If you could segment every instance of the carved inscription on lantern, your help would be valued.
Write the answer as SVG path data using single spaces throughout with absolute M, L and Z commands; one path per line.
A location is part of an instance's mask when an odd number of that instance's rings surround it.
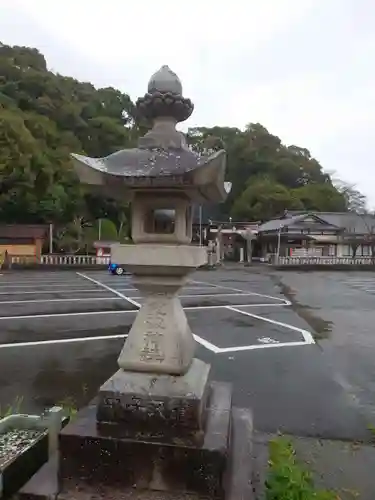
M 144 416 L 145 417 L 157 416 L 164 419 L 167 418 L 169 422 L 173 422 L 188 425 L 192 418 L 191 407 L 181 404 L 176 404 L 168 405 L 164 399 L 152 398 L 143 398 L 135 396 L 129 397 L 105 397 L 103 400 L 103 406 L 107 407 L 107 408 L 120 410 L 121 414 L 130 412 L 133 415 Z
M 156 361 L 161 362 L 165 359 L 165 354 L 162 347 L 164 334 L 166 327 L 166 316 L 167 318 L 166 306 L 167 302 L 159 299 L 148 302 L 149 309 L 145 321 L 145 331 L 143 337 L 143 346 L 141 350 L 141 355 L 140 359 L 143 361 Z

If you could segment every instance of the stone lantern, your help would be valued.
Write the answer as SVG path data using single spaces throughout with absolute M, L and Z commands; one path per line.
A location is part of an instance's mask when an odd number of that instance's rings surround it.
M 136 318 L 118 361 L 120 369 L 135 372 L 162 373 L 172 375 L 185 375 L 191 367 L 194 351 L 194 339 L 177 294 L 186 281 L 189 273 L 207 262 L 207 248 L 191 245 L 192 233 L 192 203 L 220 202 L 226 199 L 228 187 L 224 180 L 226 161 L 226 152 L 222 150 L 210 156 L 202 156 L 190 150 L 182 133 L 176 130 L 176 124 L 187 119 L 194 109 L 191 101 L 182 96 L 182 86 L 178 77 L 167 66 L 163 66 L 149 81 L 147 94 L 136 102 L 138 113 L 153 123 L 152 129 L 139 140 L 138 148 L 119 151 L 105 158 L 95 159 L 74 154 L 75 165 L 81 181 L 109 195 L 132 200 L 132 238 L 135 245 L 113 245 L 111 253 L 112 260 L 125 266 L 133 275 L 133 281 L 144 297 L 144 302 Z
M 142 292 L 143 302 L 118 360 L 119 370 L 102 385 L 95 400 L 79 412 L 75 420 L 60 432 L 58 474 L 56 464 L 50 461 L 46 468 L 58 477 L 58 491 L 49 494 L 48 498 L 132 498 L 134 489 L 174 492 L 182 499 L 181 492 L 193 493 L 195 498 L 236 499 L 247 498 L 251 488 L 248 464 L 242 468 L 250 455 L 249 432 L 251 428 L 251 415 L 231 408 L 231 388 L 229 384 L 209 382 L 209 365 L 194 357 L 194 338 L 177 294 L 191 272 L 208 260 L 205 248 L 191 245 L 192 230 L 191 203 L 219 202 L 225 199 L 227 192 L 224 186 L 225 152 L 221 151 L 207 157 L 192 152 L 187 146 L 183 134 L 176 130 L 176 124 L 188 118 L 194 109 L 191 100 L 183 98 L 180 80 L 166 65 L 150 79 L 147 94 L 137 102 L 138 112 L 154 123 L 152 129 L 140 140 L 137 148 L 123 150 L 101 159 L 94 159 L 74 154 L 75 167 L 82 182 L 104 194 L 132 200 L 132 217 L 133 245 L 117 245 L 112 250 L 114 260 L 126 266 L 133 274 L 135 284 Z M 157 498 L 143 493 L 133 498 Z M 34 482 L 27 492 L 35 492 Z M 240 470 L 245 471 L 242 477 L 237 476 Z M 231 437 L 232 428 L 238 429 Z

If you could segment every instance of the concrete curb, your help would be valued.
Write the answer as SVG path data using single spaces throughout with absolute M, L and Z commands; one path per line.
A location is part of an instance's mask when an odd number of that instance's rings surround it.
M 253 419 L 252 412 L 248 409 L 232 407 L 232 414 L 231 455 L 228 471 L 226 494 L 226 500 L 255 500 L 253 482 L 252 480 L 253 476 L 253 456 L 252 449 L 253 445 L 252 441 L 253 435 Z

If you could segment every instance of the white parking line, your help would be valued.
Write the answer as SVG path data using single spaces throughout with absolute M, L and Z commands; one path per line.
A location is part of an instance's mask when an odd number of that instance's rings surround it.
M 267 298 L 281 302 L 286 305 L 291 305 L 291 303 L 289 300 L 278 297 L 263 294 L 254 292 L 250 292 L 250 291 L 226 286 L 214 284 L 213 286 L 217 288 L 231 290 L 236 292 L 240 292 L 248 294 Z M 206 283 L 204 282 L 198 281 L 194 281 L 195 283 L 204 284 Z
M 110 314 L 122 314 L 137 313 L 139 309 L 134 309 L 130 310 L 114 310 L 70 312 L 37 314 L 25 315 L 20 315 L 0 316 L 0 321 L 7 320 L 17 320 L 40 319 L 54 318 L 59 317 L 103 315 Z M 225 309 L 229 307 L 239 308 L 258 307 L 279 307 L 285 304 L 271 304 L 265 303 L 263 304 L 239 304 L 227 305 L 223 304 L 219 305 L 191 306 L 184 307 L 183 309 L 189 311 L 194 311 L 216 309 Z
M 315 342 L 310 332 L 304 329 L 285 323 L 281 322 L 268 318 L 263 317 L 231 306 L 226 306 L 226 309 L 248 316 L 252 317 L 256 319 L 276 325 L 277 325 L 290 330 L 295 331 L 301 334 L 304 340 L 303 344 L 314 344 Z M 274 346 L 280 346 L 283 344 L 279 343 Z M 287 343 L 288 346 L 291 343 Z
M 99 340 L 116 339 L 120 339 L 125 338 L 129 335 L 125 334 L 118 334 L 114 335 L 85 337 L 74 338 L 60 339 L 56 339 L 36 341 L 13 343 L 4 344 L 0 344 L 0 349 L 3 349 L 15 347 L 29 347 L 45 345 L 70 343 L 90 341 Z
M 298 346 L 315 343 L 311 334 L 306 330 L 284 323 L 247 312 L 242 308 L 257 307 L 279 307 L 291 305 L 290 301 L 277 297 L 221 285 L 198 281 L 194 281 L 198 286 L 188 286 L 183 289 L 204 290 L 220 289 L 224 291 L 228 290 L 235 293 L 197 294 L 180 295 L 180 298 L 191 298 L 245 296 L 257 296 L 272 299 L 274 303 L 195 306 L 189 306 L 183 309 L 188 310 L 225 309 L 245 315 L 298 332 L 303 336 L 304 341 L 292 342 L 264 342 L 260 339 L 261 344 L 223 348 L 218 347 L 200 336 L 194 335 L 196 341 L 209 350 L 216 354 L 245 351 L 265 348 Z M 92 292 L 100 292 L 103 288 L 117 297 L 88 297 L 47 299 L 0 301 L 0 304 L 13 304 L 47 302 L 68 302 L 110 300 L 126 300 L 138 309 L 142 305 L 137 301 L 142 297 L 130 297 L 120 292 L 136 292 L 135 288 L 125 288 L 117 289 L 77 271 L 76 275 L 97 285 L 101 289 L 75 289 L 71 287 L 65 291 L 70 293 L 79 292 L 85 293 Z M 103 311 L 73 312 L 0 317 L 0 320 L 12 320 L 54 318 L 76 316 L 87 316 L 111 314 L 135 314 L 138 310 L 130 310 L 110 311 Z M 127 334 L 97 336 L 63 339 L 45 340 L 6 344 L 0 344 L 0 349 L 12 347 L 21 347 L 98 340 L 126 338 Z M 17 294 L 62 293 L 61 290 L 6 291 L 0 294 Z M 60 283 L 53 286 L 63 287 L 68 285 Z
M 248 346 L 238 346 L 226 348 L 220 348 L 219 354 L 233 353 L 237 352 L 254 350 L 265 349 L 280 347 L 293 347 L 310 345 L 305 342 L 301 342 L 297 341 L 297 342 L 274 343 L 266 344 L 256 344 Z
M 71 289 L 75 287 L 80 287 L 81 285 L 80 283 L 76 281 L 77 284 L 73 284 L 73 282 L 62 283 L 61 282 L 57 283 L 47 283 L 45 284 L 41 282 L 36 282 L 33 284 L 28 285 L 10 284 L 1 283 L 0 286 L 0 290 L 4 290 L 8 288 L 22 288 L 20 289 L 29 288 L 35 289 L 39 287 L 44 288 L 59 288 L 68 287 L 68 285 Z M 76 273 L 79 274 L 81 273 Z
M 127 296 L 123 294 L 117 290 L 108 286 L 103 283 L 88 276 L 82 273 L 78 272 L 76 274 L 81 277 L 97 285 L 98 286 L 103 288 L 113 293 L 118 296 L 134 305 L 139 308 L 141 307 L 141 304 Z
M 0 305 L 13 304 L 25 304 L 38 303 L 71 302 L 84 302 L 97 301 L 101 301 L 112 300 L 110 301 L 119 300 L 124 300 L 120 297 L 87 297 L 85 298 L 66 298 L 44 299 L 18 300 L 4 301 L 0 301 Z
M 57 293 L 61 294 L 66 293 L 102 293 L 103 291 L 102 289 L 98 289 L 93 287 L 92 289 L 74 289 L 68 288 L 64 290 L 59 289 L 58 291 L 52 290 L 40 290 L 26 291 L 0 291 L 0 295 L 29 295 L 50 294 Z
M 179 298 L 200 298 L 200 297 L 204 298 L 211 297 L 220 297 L 241 296 L 249 296 L 253 294 L 245 293 L 218 293 L 216 294 L 195 294 L 179 295 Z M 140 296 L 136 296 L 131 298 L 138 300 L 144 298 Z
M 204 339 L 197 335 L 193 335 L 196 341 L 209 350 L 216 354 L 222 354 L 245 351 L 281 347 L 293 347 L 311 344 L 314 344 L 315 342 L 310 333 L 303 329 L 284 323 L 273 320 L 241 310 L 231 306 L 225 306 L 225 308 L 233 311 L 242 314 L 261 320 L 278 325 L 291 330 L 297 331 L 302 334 L 304 341 L 286 342 L 279 342 L 275 341 L 271 343 L 264 343 L 252 345 L 221 348 Z M 126 338 L 128 334 L 116 334 L 118 335 L 98 336 L 61 339 L 55 339 L 40 341 L 21 342 L 17 343 L 0 344 L 0 349 L 16 347 L 31 347 L 35 346 L 59 344 L 78 342 L 83 342 L 100 340 Z M 70 315 L 83 315 L 80 313 L 70 313 Z M 122 313 L 127 312 L 131 312 L 135 313 L 137 311 L 121 311 Z M 107 311 L 107 313 L 115 313 L 118 311 Z M 84 313 L 83 314 L 90 315 L 93 313 Z M 202 307 L 190 308 L 193 309 L 198 309 Z M 47 315 L 40 315 L 39 317 L 43 316 Z
M 205 339 L 195 334 L 193 334 L 193 336 L 196 341 L 197 342 L 207 349 L 211 351 L 216 354 L 220 352 L 220 348 L 215 345 L 211 343 Z
M 73 302 L 88 302 L 92 301 L 119 300 L 123 300 L 123 297 L 117 296 L 115 297 L 94 297 L 64 298 L 42 299 L 13 300 L 5 301 L 0 301 L 0 305 L 9 304 L 23 304 L 40 303 Z M 248 294 L 233 293 L 227 294 L 219 294 L 214 294 L 206 295 L 208 294 L 188 295 L 180 295 L 179 298 L 189 298 L 212 297 L 224 297 L 248 295 Z M 140 296 L 138 297 L 130 297 L 135 301 L 144 298 Z M 260 304 L 263 305 L 278 306 L 284 304 Z M 258 304 L 252 304 L 251 306 L 256 305 L 260 305 Z M 103 290 L 96 290 L 99 291 Z
M 61 339 L 55 339 L 36 341 L 12 343 L 4 344 L 0 344 L 0 349 L 12 348 L 17 347 L 32 347 L 44 345 L 49 345 L 70 343 L 83 342 L 112 339 L 120 339 L 127 338 L 128 334 L 118 334 L 114 335 L 106 335 L 86 337 L 71 338 Z M 193 335 L 194 339 L 200 344 L 209 350 L 216 354 L 220 352 L 220 348 L 216 346 L 208 341 L 194 334 Z
M 31 315 L 20 315 L 0 316 L 0 321 L 9 320 L 15 320 L 44 319 L 60 317 L 91 316 L 95 315 L 118 314 L 124 314 L 135 313 L 139 310 L 132 310 L 115 310 L 93 311 L 80 311 L 76 312 L 56 313 L 37 314 Z

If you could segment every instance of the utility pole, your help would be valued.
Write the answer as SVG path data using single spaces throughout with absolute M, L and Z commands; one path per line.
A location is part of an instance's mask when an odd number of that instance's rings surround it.
M 49 225 L 49 253 L 52 254 L 53 252 L 53 225 L 51 222 Z
M 199 245 L 202 246 L 202 205 L 200 205 L 199 208 Z
M 284 227 L 280 224 L 278 231 L 277 249 L 277 261 L 279 261 L 280 254 L 281 238 L 281 229 Z

